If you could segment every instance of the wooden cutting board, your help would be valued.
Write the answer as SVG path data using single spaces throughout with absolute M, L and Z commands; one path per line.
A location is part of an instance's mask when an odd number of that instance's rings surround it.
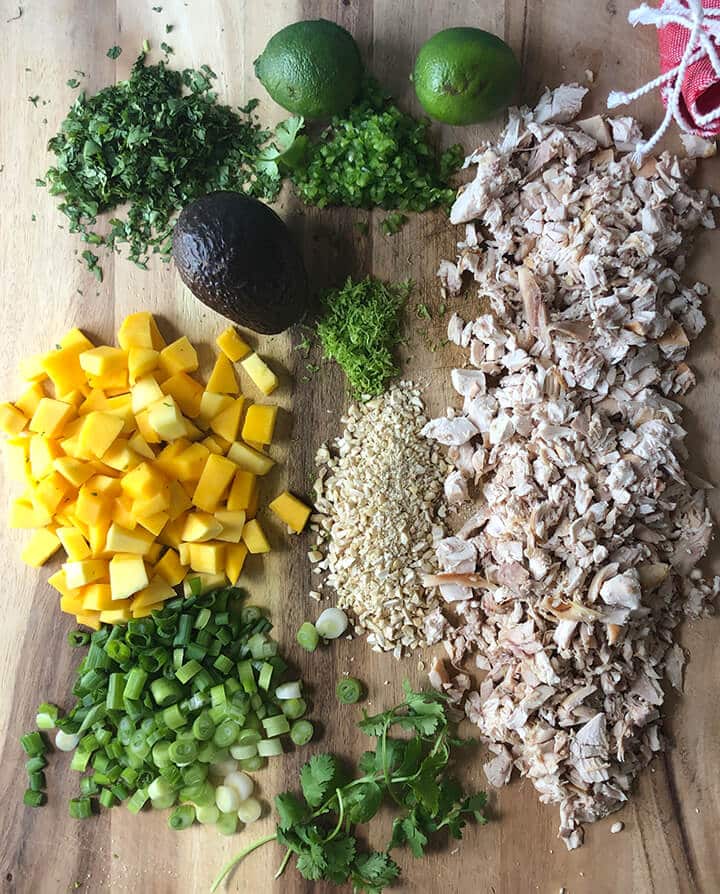
M 163 11 L 152 11 L 153 0 L 0 0 L 0 308 L 0 381 L 3 400 L 18 394 L 17 364 L 22 355 L 47 349 L 71 326 L 81 326 L 92 338 L 111 339 L 125 313 L 146 308 L 157 314 L 166 337 L 184 333 L 199 345 L 206 370 L 223 320 L 190 297 L 172 268 L 157 262 L 145 273 L 123 259 L 103 260 L 106 280 L 99 286 L 78 260 L 79 240 L 69 234 L 53 200 L 33 183 L 49 166 L 44 144 L 57 128 L 76 92 L 66 85 L 76 69 L 87 73 L 81 84 L 91 92 L 126 75 L 144 38 L 172 43 L 179 67 L 208 63 L 217 72 L 220 95 L 235 106 L 260 95 L 263 118 L 274 121 L 282 117 L 253 76 L 252 63 L 274 31 L 296 19 L 324 17 L 338 21 L 356 36 L 371 72 L 409 109 L 419 112 L 408 77 L 417 48 L 435 31 L 453 25 L 479 25 L 507 39 L 522 60 L 524 97 L 532 103 L 544 85 L 595 77 L 588 105 L 600 112 L 609 88 L 631 88 L 656 74 L 655 34 L 627 25 L 628 0 L 405 0 L 157 0 Z M 586 846 L 570 854 L 557 838 L 558 808 L 540 805 L 531 784 L 517 781 L 491 798 L 492 823 L 420 861 L 402 855 L 404 889 L 429 894 L 471 892 L 494 894 L 582 894 L 720 892 L 717 830 L 720 820 L 719 622 L 710 620 L 684 630 L 683 642 L 691 651 L 685 698 L 667 705 L 675 747 L 644 773 L 626 810 L 588 830 Z M 49 806 L 37 811 L 23 807 L 24 771 L 18 736 L 32 726 L 36 705 L 45 698 L 66 705 L 76 657 L 65 642 L 71 620 L 58 612 L 56 595 L 45 582 L 49 571 L 26 569 L 18 557 L 24 533 L 6 530 L 5 508 L 0 511 L 0 706 L 1 761 L 0 890 L 28 894 L 71 891 L 157 894 L 206 891 L 219 865 L 255 836 L 271 830 L 270 818 L 229 841 L 202 826 L 177 834 L 167 828 L 164 814 L 133 816 L 121 808 L 81 823 L 68 819 L 66 800 L 76 792 L 77 778 L 64 759 L 54 758 L 49 769 Z M 424 386 L 431 412 L 450 404 L 449 369 L 458 361 L 455 351 L 427 349 L 444 338 L 434 273 L 441 257 L 452 257 L 456 235 L 441 213 L 416 216 L 393 238 L 381 234 L 382 213 L 306 209 L 285 193 L 280 207 L 301 242 L 315 287 L 339 283 L 349 274 L 415 279 L 418 291 L 407 313 L 406 373 Z M 312 690 L 313 712 L 325 736 L 313 747 L 357 756 L 365 748 L 353 708 L 338 707 L 333 692 L 336 679 L 347 670 L 368 682 L 370 704 L 377 709 L 397 701 L 402 678 L 423 681 L 418 655 L 400 662 L 371 652 L 363 641 L 341 641 L 308 657 L 292 644 L 299 622 L 318 613 L 307 593 L 311 586 L 306 538 L 289 539 L 272 527 L 275 550 L 265 563 L 253 566 L 246 580 L 255 600 L 271 608 L 278 634 Z M 281 454 L 289 459 L 271 483 L 306 492 L 313 478 L 313 456 L 320 442 L 338 433 L 345 400 L 343 377 L 330 365 L 310 377 L 294 336 L 258 339 L 257 346 L 285 372 L 280 398 L 290 412 Z M 712 481 L 720 451 L 716 310 L 712 299 L 706 307 L 712 324 L 691 351 L 700 384 L 688 399 L 689 446 L 694 468 Z M 291 892 L 332 890 L 305 882 L 291 869 L 280 881 L 272 881 L 281 851 L 273 846 L 253 856 L 232 879 L 229 890 Z M 257 777 L 264 799 L 295 783 L 308 749 L 276 761 Z M 702 235 L 692 270 L 720 293 L 719 239 L 712 233 Z M 445 145 L 460 140 L 467 149 L 500 131 L 500 121 L 483 128 L 435 128 Z M 469 787 L 483 787 L 480 747 L 466 757 L 462 772 Z M 652 97 L 632 109 L 648 125 L 658 120 L 659 107 Z M 700 178 L 720 187 L 720 162 L 705 163 Z M 434 310 L 432 321 L 417 318 L 417 301 Z M 373 826 L 372 843 L 381 845 L 389 827 Z M 117 62 L 105 55 L 114 43 L 124 48 Z M 626 825 L 621 835 L 608 832 L 616 818 Z M 371 224 L 366 237 L 353 226 L 360 219 Z M 8 481 L 0 483 L 7 506 Z

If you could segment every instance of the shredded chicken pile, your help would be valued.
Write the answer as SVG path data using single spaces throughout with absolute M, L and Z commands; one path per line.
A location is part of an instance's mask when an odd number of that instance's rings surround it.
M 465 704 L 466 716 L 478 726 L 495 756 L 484 768 L 491 784 L 505 785 L 514 767 L 533 781 L 542 801 L 560 804 L 560 835 L 571 849 L 583 843 L 583 826 L 623 806 L 633 779 L 663 745 L 660 724 L 664 679 L 680 689 L 685 654 L 673 640 L 677 622 L 709 611 L 720 581 L 707 582 L 694 566 L 707 550 L 712 528 L 701 481 L 685 471 L 681 406 L 675 400 L 695 383 L 685 357 L 688 346 L 706 324 L 701 305 L 708 288 L 681 278 L 695 231 L 714 227 L 715 196 L 687 185 L 696 162 L 663 155 L 634 170 L 627 154 L 641 133 L 633 118 L 575 121 L 585 90 L 572 84 L 545 94 L 535 109 L 514 109 L 499 144 L 479 148 L 465 163 L 476 166 L 476 177 L 458 195 L 450 219 L 466 227 L 456 263 L 443 261 L 439 271 L 445 293 L 459 293 L 464 273 L 471 273 L 480 301 L 474 319 L 451 318 L 448 338 L 468 351 L 469 366 L 452 371 L 452 384 L 463 400 L 462 408 L 426 425 L 424 435 L 446 446 L 455 467 L 445 482 L 446 500 L 455 507 L 455 533 L 436 544 L 441 573 L 427 578 L 453 607 L 445 621 L 436 613 L 427 620 L 427 639 L 444 639 L 454 670 L 437 662 L 430 679 Z M 461 666 L 472 658 L 486 674 L 477 692 Z

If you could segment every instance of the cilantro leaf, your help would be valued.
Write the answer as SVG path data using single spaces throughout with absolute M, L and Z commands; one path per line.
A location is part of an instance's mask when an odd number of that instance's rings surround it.
M 327 864 L 326 877 L 337 884 L 341 884 L 347 880 L 351 870 L 351 866 L 356 853 L 356 842 L 353 836 L 339 836 L 325 844 L 324 854 Z
M 359 721 L 358 725 L 362 732 L 372 736 L 381 736 L 390 723 L 393 712 L 386 712 L 370 716 L 363 708 L 363 719 Z
M 418 858 L 423 856 L 428 839 L 420 827 L 417 817 L 412 813 L 400 821 L 400 824 L 405 840 L 414 856 Z
M 355 861 L 352 881 L 358 891 L 365 891 L 369 894 L 373 894 L 392 884 L 398 877 L 400 873 L 399 867 L 387 853 L 371 852 L 370 853 L 358 855 Z
M 109 48 L 106 54 L 107 57 L 113 60 L 117 59 L 122 53 L 122 49 L 118 45 L 114 45 Z
M 329 754 L 320 754 L 312 757 L 308 763 L 301 769 L 300 778 L 304 798 L 311 807 L 319 807 L 332 792 L 335 786 L 334 784 L 340 775 L 340 766 L 337 758 Z
M 344 797 L 344 801 L 347 817 L 352 824 L 361 824 L 366 823 L 375 816 L 381 805 L 383 796 L 382 791 L 376 782 L 368 782 L 350 789 L 348 795 Z
M 276 810 L 279 818 L 278 825 L 282 830 L 289 830 L 294 826 L 304 821 L 307 815 L 307 811 L 305 807 L 295 795 L 289 792 L 285 792 L 276 796 L 274 800 Z
M 309 880 L 314 881 L 320 880 L 325 876 L 328 866 L 322 847 L 319 845 L 311 845 L 308 850 L 302 852 L 298 855 L 297 864 L 297 868 L 303 877 Z

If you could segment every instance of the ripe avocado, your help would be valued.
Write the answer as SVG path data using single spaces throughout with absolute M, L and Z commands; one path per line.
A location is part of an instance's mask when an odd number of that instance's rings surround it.
M 200 301 L 235 322 L 261 333 L 272 334 L 280 332 L 302 319 L 309 304 L 307 278 L 302 258 L 284 222 L 271 208 L 256 199 L 227 190 L 206 195 L 188 205 L 179 216 L 173 236 L 173 256 L 182 280 Z

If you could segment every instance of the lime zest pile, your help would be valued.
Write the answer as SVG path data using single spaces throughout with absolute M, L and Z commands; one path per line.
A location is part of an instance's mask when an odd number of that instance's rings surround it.
M 64 717 L 54 705 L 41 704 L 36 720 L 39 731 L 57 728 L 55 748 L 73 753 L 71 768 L 81 773 L 79 797 L 70 800 L 69 815 L 80 820 L 91 816 L 97 806 L 109 808 L 123 801 L 131 812 L 138 813 L 149 801 L 156 810 L 178 806 L 168 819 L 170 828 L 182 830 L 196 821 L 215 824 L 222 834 L 232 834 L 240 822 L 254 822 L 262 808 L 252 796 L 253 780 L 245 774 L 262 768 L 266 758 L 283 755 L 283 735 L 299 746 L 311 741 L 314 726 L 302 718 L 307 709 L 299 681 L 281 682 L 288 668 L 268 634 L 271 624 L 258 607 L 241 605 L 245 592 L 232 587 L 211 592 L 172 600 L 146 618 L 129 620 L 127 626 L 101 627 L 97 632 L 73 631 L 69 643 L 88 650 L 78 667 L 73 692 L 78 701 Z M 30 807 L 45 803 L 45 775 L 47 743 L 41 731 L 24 734 L 20 743 L 27 756 L 28 787 L 23 802 Z
M 197 197 L 216 190 L 234 190 L 272 201 L 281 186 L 278 174 L 258 166 L 261 149 L 270 135 L 251 115 L 258 102 L 254 99 L 238 111 L 217 103 L 212 87 L 216 75 L 209 66 L 179 71 L 168 68 L 164 62 L 146 66 L 143 52 L 135 62 L 129 79 L 107 87 L 90 97 L 80 93 L 58 132 L 47 144 L 57 161 L 45 174 L 50 193 L 61 197 L 60 209 L 69 219 L 71 232 L 80 232 L 85 243 L 113 248 L 127 242 L 129 259 L 145 268 L 150 252 L 168 255 L 175 213 Z M 97 215 L 126 203 L 130 204 L 125 216 L 111 219 L 109 232 L 102 234 L 95 230 Z M 88 252 L 87 264 L 98 269 Z
M 459 168 L 463 155 L 461 147 L 455 145 L 438 156 L 428 139 L 429 119 L 418 120 L 400 110 L 373 79 L 368 79 L 359 98 L 344 115 L 334 117 L 318 139 L 305 145 L 306 154 L 301 163 L 287 164 L 289 175 L 301 199 L 307 204 L 322 207 L 336 205 L 363 208 L 381 207 L 388 210 L 421 212 L 437 206 L 449 207 L 455 197 L 455 189 L 448 185 L 449 177 Z
M 399 372 L 393 353 L 400 340 L 401 312 L 412 289 L 411 281 L 392 284 L 368 277 L 358 283 L 349 278 L 342 288 L 327 292 L 322 298 L 324 313 L 317 326 L 317 331 L 325 356 L 336 361 L 345 371 L 352 393 L 357 398 L 377 396 L 384 391 L 389 380 Z
M 352 883 L 354 891 L 377 894 L 396 880 L 401 872 L 389 851 L 406 845 L 415 857 L 422 857 L 434 834 L 445 828 L 453 838 L 461 839 L 466 821 L 487 822 L 483 812 L 487 799 L 484 793 L 467 796 L 448 770 L 453 748 L 461 744 L 450 725 L 443 696 L 434 692 L 414 692 L 406 680 L 403 685 L 405 701 L 389 710 L 373 716 L 365 714 L 358 726 L 368 736 L 377 737 L 375 750 L 365 752 L 358 764 L 359 777 L 353 778 L 334 754 L 316 754 L 300 771 L 301 798 L 289 790 L 275 797 L 278 820 L 276 832 L 249 845 L 224 866 L 210 890 L 215 891 L 234 867 L 255 850 L 274 840 L 288 848 L 275 878 L 280 877 L 294 855 L 298 872 L 309 881 L 327 880 L 336 884 Z M 371 852 L 363 849 L 353 827 L 370 822 L 384 802 L 392 802 L 396 812 L 390 840 L 384 851 Z M 398 739 L 391 734 L 397 729 L 411 736 Z

